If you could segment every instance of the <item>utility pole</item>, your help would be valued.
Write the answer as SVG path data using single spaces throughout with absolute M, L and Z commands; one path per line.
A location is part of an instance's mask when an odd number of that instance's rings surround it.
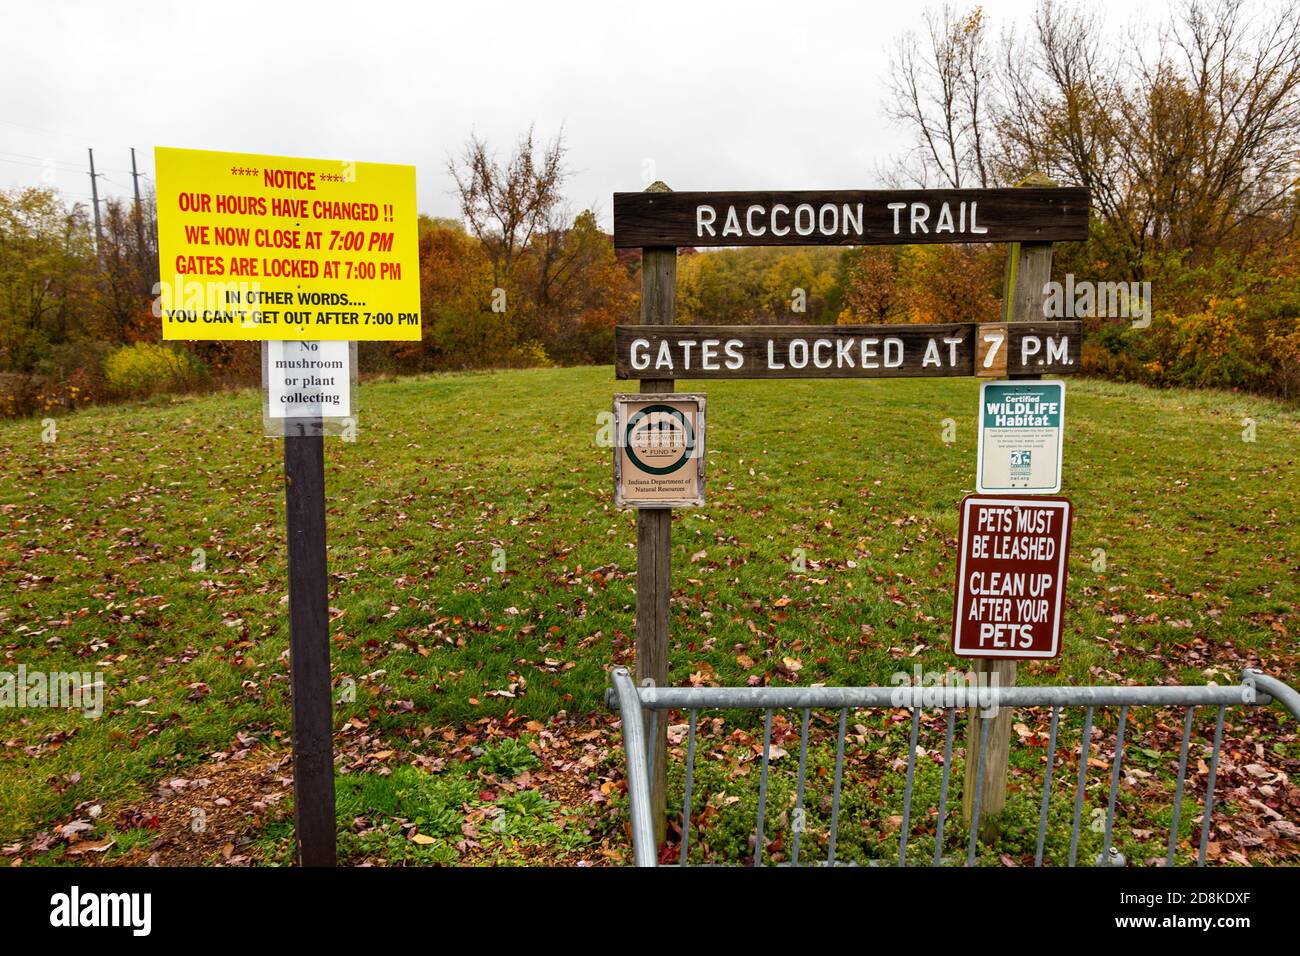
M 133 178 L 134 200 L 134 217 L 137 240 L 137 257 L 139 264 L 140 275 L 146 286 L 146 292 L 150 291 L 151 270 L 147 270 L 147 262 L 144 238 L 143 215 L 139 185 L 139 174 L 137 170 L 135 149 L 131 146 L 131 173 Z
M 96 258 L 98 258 L 102 244 L 102 235 L 97 184 L 97 175 L 94 168 L 93 148 L 88 148 L 90 168 L 90 174 L 92 189 L 92 198 L 94 213 Z

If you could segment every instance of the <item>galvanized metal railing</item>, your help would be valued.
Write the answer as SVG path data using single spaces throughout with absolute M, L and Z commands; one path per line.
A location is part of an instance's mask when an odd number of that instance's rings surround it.
M 946 712 L 941 783 L 937 811 L 933 866 L 942 863 L 957 710 L 978 707 L 980 751 L 984 752 L 992 719 L 989 708 L 1051 708 L 1045 772 L 1039 814 L 1035 865 L 1042 865 L 1061 714 L 1064 708 L 1083 708 L 1084 718 L 1068 863 L 1076 865 L 1095 711 L 1100 708 L 1119 707 L 1101 860 L 1112 861 L 1112 837 L 1130 707 L 1183 708 L 1185 712 L 1166 863 L 1173 866 L 1186 780 L 1194 710 L 1205 706 L 1217 708 L 1199 840 L 1198 865 L 1205 865 L 1215 798 L 1215 789 L 1227 707 L 1262 706 L 1276 700 L 1300 721 L 1300 693 L 1276 678 L 1254 670 L 1244 670 L 1240 686 L 1029 686 L 980 688 L 977 703 L 967 698 L 927 704 L 924 697 L 937 689 L 928 687 L 693 687 L 671 688 L 637 687 L 626 667 L 613 668 L 607 703 L 621 712 L 635 865 L 656 866 L 659 858 L 650 794 L 650 740 L 655 739 L 661 714 L 676 711 L 688 714 L 680 864 L 688 861 L 698 712 L 713 709 L 764 711 L 763 740 L 753 859 L 754 866 L 763 864 L 773 713 L 789 708 L 802 713 L 795 811 L 803 811 L 807 778 L 810 714 L 813 709 L 839 710 L 827 865 L 835 865 L 848 714 L 850 710 L 906 708 L 911 718 L 898 856 L 898 865 L 906 865 L 912 815 L 913 787 L 922 710 L 939 708 Z M 983 768 L 981 760 L 975 784 L 965 864 L 976 864 Z M 800 828 L 793 829 L 791 864 L 799 865 Z

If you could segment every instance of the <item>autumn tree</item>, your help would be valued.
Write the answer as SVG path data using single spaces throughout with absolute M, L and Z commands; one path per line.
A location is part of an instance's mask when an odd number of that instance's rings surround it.
M 681 257 L 677 266 L 678 318 L 706 324 L 760 324 L 831 321 L 841 308 L 845 278 L 841 250 L 829 247 L 750 247 L 733 249 L 724 248 Z
M 1027 30 L 1006 32 L 996 58 L 985 36 L 984 16 L 977 6 L 965 12 L 946 5 L 928 12 L 926 36 L 904 38 L 890 64 L 891 113 L 909 134 L 913 146 L 901 165 L 915 181 L 948 186 L 1013 184 L 1030 172 L 1042 172 L 1061 183 L 1088 187 L 1097 221 L 1088 255 L 1118 278 L 1141 279 L 1152 255 L 1173 248 L 1195 257 L 1229 245 L 1245 251 L 1295 230 L 1295 158 L 1300 148 L 1300 8 L 1288 3 L 1271 9 L 1247 0 L 1195 0 L 1172 8 L 1166 22 L 1150 36 L 1136 34 L 1117 44 L 1114 30 L 1096 11 L 1042 0 Z
M 493 278 L 490 261 L 483 245 L 467 233 L 461 223 L 451 220 L 421 217 L 419 242 L 422 322 L 422 353 L 412 356 L 412 347 L 398 348 L 398 354 L 406 358 L 405 367 L 436 368 L 483 368 L 511 364 L 511 353 L 517 342 L 517 330 L 504 314 L 492 311 Z
M 914 143 L 900 169 L 902 177 L 922 187 L 984 187 L 991 186 L 993 157 L 989 154 L 994 104 L 985 15 L 978 6 L 964 12 L 947 4 L 924 11 L 924 34 L 906 33 L 896 43 L 889 65 L 890 116 L 912 132 Z
M 974 244 L 935 244 L 902 247 L 898 262 L 898 298 L 902 313 L 908 321 L 938 323 L 988 321 L 998 318 L 1005 247 Z
M 850 251 L 848 282 L 844 297 L 845 305 L 838 319 L 842 323 L 884 323 L 896 317 L 901 304 L 897 273 L 898 248 L 890 246 L 868 246 Z
M 772 321 L 779 323 L 817 323 L 831 320 L 838 311 L 841 298 L 839 267 L 840 254 L 835 250 L 817 250 L 809 248 L 794 248 L 776 255 L 763 271 L 761 281 L 767 309 Z
M 607 361 L 613 354 L 613 327 L 617 320 L 628 321 L 635 313 L 637 292 L 629 271 L 616 257 L 611 237 L 601 230 L 594 213 L 587 209 L 576 216 L 568 227 L 552 226 L 536 236 L 522 260 L 520 290 L 531 299 L 531 321 L 524 328 L 528 337 L 541 342 L 550 356 L 559 361 Z
M 50 348 L 76 334 L 91 311 L 94 294 L 93 240 L 86 209 L 78 204 L 68 209 L 54 190 L 32 188 L 19 191 L 0 191 L 0 371 L 32 371 L 49 353 Z
M 135 204 L 109 197 L 103 203 L 101 236 L 97 259 L 97 279 L 98 297 L 95 322 L 98 337 L 105 341 L 120 342 L 158 338 L 159 330 L 150 308 L 153 266 L 157 259 L 156 226 L 150 210 L 135 210 Z M 148 221 L 148 227 L 137 228 L 136 215 Z
M 562 131 L 547 145 L 536 143 L 534 130 L 531 126 L 519 139 L 509 159 L 501 163 L 484 140 L 472 134 L 458 158 L 449 158 L 447 168 L 456 185 L 462 213 L 470 231 L 482 245 L 490 262 L 495 286 L 500 287 L 505 279 L 513 278 L 516 261 L 538 232 L 553 224 L 555 211 L 562 201 L 562 189 L 568 173 L 563 161 L 566 153 Z

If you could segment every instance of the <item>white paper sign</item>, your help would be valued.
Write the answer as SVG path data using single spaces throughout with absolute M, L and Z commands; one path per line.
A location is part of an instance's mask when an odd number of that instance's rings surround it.
M 349 417 L 351 413 L 350 405 L 352 372 L 350 343 L 346 341 L 269 341 L 265 383 L 269 416 L 274 419 Z

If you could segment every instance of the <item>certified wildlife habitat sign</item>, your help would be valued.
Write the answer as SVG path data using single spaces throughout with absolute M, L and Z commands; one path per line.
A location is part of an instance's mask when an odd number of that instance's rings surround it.
M 980 394 L 976 488 L 981 495 L 1011 492 L 1054 494 L 1060 490 L 1061 480 L 1065 403 L 1065 383 L 1061 381 L 1025 381 L 1021 382 L 984 382 Z
M 615 395 L 614 402 L 614 470 L 615 502 L 618 507 L 663 508 L 704 506 L 706 397 L 701 394 L 651 394 Z
M 1053 658 L 1059 655 L 1073 505 L 1065 498 L 970 495 L 961 502 L 957 580 L 954 599 L 953 651 L 959 657 L 1016 658 Z

